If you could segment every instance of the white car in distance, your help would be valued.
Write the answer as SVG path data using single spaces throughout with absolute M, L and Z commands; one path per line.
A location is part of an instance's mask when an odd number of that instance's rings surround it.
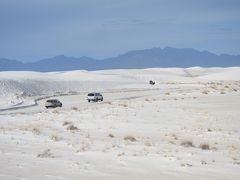
M 103 97 L 101 93 L 89 93 L 87 97 L 88 102 L 92 102 L 91 101 L 95 102 L 99 101 L 103 101 Z

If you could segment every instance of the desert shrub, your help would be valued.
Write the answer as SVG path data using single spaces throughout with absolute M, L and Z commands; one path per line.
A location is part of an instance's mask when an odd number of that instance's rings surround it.
M 56 109 L 52 111 L 52 113 L 57 114 L 59 114 L 59 111 Z
M 210 92 L 206 90 L 205 90 L 201 92 L 203 93 L 201 94 L 208 94 Z
M 147 141 L 147 142 L 144 143 L 145 146 L 150 146 L 148 147 L 152 146 L 152 143 Z
M 198 147 L 201 148 L 203 150 L 209 150 L 210 148 L 211 147 L 207 144 L 205 143 L 203 144 L 202 144 Z
M 112 138 L 116 137 L 112 134 L 109 134 L 108 137 Z
M 134 142 L 136 141 L 136 138 L 132 136 L 127 136 L 123 138 L 125 139 L 123 140 Z
M 76 107 L 72 107 L 71 109 L 76 111 L 80 110 Z
M 182 146 L 189 147 L 194 147 L 193 143 L 191 142 L 193 141 L 188 141 L 190 140 L 186 141 L 182 141 L 181 144 Z
M 71 124 L 71 122 L 67 121 L 66 121 L 61 125 L 65 126 Z
M 165 95 L 170 95 L 170 92 L 166 92 Z
M 220 94 L 225 94 L 225 92 L 223 91 L 221 91 Z
M 33 134 L 38 135 L 42 132 L 37 128 L 36 127 L 32 129 Z
M 42 158 L 53 158 L 54 156 L 52 154 L 50 149 L 46 149 L 43 153 L 38 154 L 37 157 Z
M 172 137 L 176 140 L 178 140 L 178 136 L 177 138 L 176 134 L 172 134 Z
M 201 159 L 201 163 L 202 165 L 206 165 L 208 163 L 206 161 L 202 160 Z
M 128 107 L 128 105 L 126 104 L 119 104 L 119 106 Z
M 51 140 L 55 141 L 59 141 L 61 139 L 56 135 L 52 135 L 51 138 Z
M 78 127 L 74 126 L 75 125 L 71 125 L 67 127 L 67 130 L 72 130 L 70 131 L 78 130 Z
M 172 140 L 170 140 L 169 143 L 174 144 L 176 144 L 176 142 Z

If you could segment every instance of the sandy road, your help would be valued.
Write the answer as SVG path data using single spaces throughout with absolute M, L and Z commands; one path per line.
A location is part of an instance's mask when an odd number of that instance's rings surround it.
M 102 93 L 104 97 L 104 101 L 96 103 L 88 103 L 86 99 L 87 92 L 82 92 L 78 94 L 71 94 L 57 95 L 42 97 L 41 98 L 37 97 L 32 97 L 33 104 L 24 106 L 17 106 L 12 108 L 6 109 L 0 109 L 0 115 L 12 114 L 16 114 L 20 113 L 24 114 L 28 113 L 29 114 L 33 114 L 41 112 L 46 112 L 45 103 L 46 99 L 55 98 L 59 100 L 64 104 L 62 108 L 66 110 L 75 107 L 89 107 L 101 105 L 103 103 L 115 101 L 122 101 L 126 100 L 144 98 L 158 96 L 164 96 L 165 92 L 178 93 L 182 92 L 189 93 L 195 92 L 204 86 L 197 84 L 184 84 L 180 88 L 178 84 L 165 84 L 158 86 L 150 86 L 147 88 L 131 88 L 115 89 L 107 90 Z

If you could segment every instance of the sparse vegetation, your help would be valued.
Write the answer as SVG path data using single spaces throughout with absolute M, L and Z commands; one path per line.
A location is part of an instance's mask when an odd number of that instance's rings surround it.
M 117 104 L 120 106 L 124 107 L 128 107 L 128 105 L 126 104 Z
M 200 144 L 199 148 L 201 148 L 203 150 L 210 150 L 210 146 L 208 144 L 204 143 L 205 144 Z
M 37 157 L 42 158 L 53 158 L 54 156 L 52 154 L 50 149 L 46 149 L 43 153 L 38 154 Z
M 132 136 L 128 136 L 124 137 L 124 140 L 127 141 L 135 142 L 136 140 L 136 138 Z
M 174 140 L 178 140 L 178 136 L 177 138 L 176 134 L 172 134 L 172 138 L 173 136 Z
M 79 111 L 78 107 L 73 107 L 70 109 L 77 111 Z
M 52 135 L 51 138 L 51 140 L 55 141 L 59 141 L 61 139 L 56 135 Z
M 210 92 L 208 90 L 204 90 L 203 92 L 202 90 L 202 94 L 208 94 Z
M 152 143 L 148 141 L 144 143 L 144 145 L 149 147 L 152 146 Z
M 67 121 L 66 120 L 63 124 L 63 126 L 65 126 L 71 124 L 71 122 Z
M 75 125 L 71 125 L 67 127 L 67 130 L 74 131 L 74 130 L 78 130 L 78 127 L 74 126 Z
M 195 147 L 192 142 L 193 141 L 188 140 L 186 141 L 182 141 L 181 144 L 182 146 L 189 147 Z
M 108 137 L 112 138 L 116 137 L 112 134 L 109 134 Z
M 38 135 L 41 133 L 40 129 L 39 129 L 35 127 L 35 128 L 32 129 L 33 134 Z
M 165 95 L 170 95 L 170 92 L 166 92 Z

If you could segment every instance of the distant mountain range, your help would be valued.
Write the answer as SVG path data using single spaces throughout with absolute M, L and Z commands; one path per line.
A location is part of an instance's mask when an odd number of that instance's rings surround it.
M 69 57 L 62 55 L 57 56 L 52 58 L 40 60 L 35 62 L 25 63 L 16 60 L 12 60 L 0 58 L 0 71 L 35 71 L 44 72 L 57 71 L 78 70 L 82 69 L 89 70 L 116 69 L 139 69 L 146 68 L 169 67 L 191 67 L 195 66 L 208 67 L 223 67 L 240 66 L 240 55 L 229 55 L 225 54 L 219 55 L 214 54 L 207 51 L 200 51 L 190 48 L 181 48 L 183 49 L 167 47 L 165 48 L 156 48 L 141 50 L 130 51 L 124 54 L 120 55 L 116 57 L 99 60 L 94 59 L 84 56 L 79 58 Z

